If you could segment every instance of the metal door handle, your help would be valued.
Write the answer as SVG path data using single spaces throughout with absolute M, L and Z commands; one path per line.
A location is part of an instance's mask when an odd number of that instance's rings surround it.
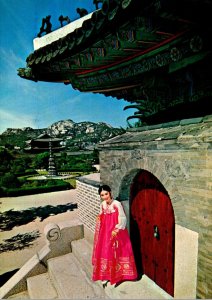
M 156 239 L 160 239 L 160 237 L 159 230 L 157 225 L 154 225 L 154 236 Z

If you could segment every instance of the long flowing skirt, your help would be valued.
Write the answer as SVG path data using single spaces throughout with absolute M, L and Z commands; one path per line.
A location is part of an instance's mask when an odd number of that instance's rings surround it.
M 129 236 L 127 229 L 119 230 L 119 231 L 115 238 L 111 238 L 111 233 L 117 223 L 118 217 L 118 211 L 108 214 L 101 214 L 99 220 L 96 225 L 96 229 L 94 239 L 94 244 L 92 260 L 93 268 L 93 274 L 92 278 L 94 281 L 99 280 L 109 280 L 111 284 L 112 284 L 126 280 L 134 280 L 137 278 L 137 274 L 135 262 L 131 244 Z

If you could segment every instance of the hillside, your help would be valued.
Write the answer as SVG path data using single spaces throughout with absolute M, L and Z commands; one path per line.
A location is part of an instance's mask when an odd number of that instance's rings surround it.
M 70 119 L 68 120 L 62 120 L 54 123 L 47 128 L 39 129 L 34 129 L 30 127 L 26 127 L 21 129 L 9 128 L 4 132 L 0 136 L 0 146 L 4 146 L 19 147 L 22 149 L 26 146 L 26 141 L 33 139 L 37 137 L 41 134 L 46 133 L 54 137 L 59 137 L 63 139 L 63 142 L 67 149 L 73 149 L 78 148 L 82 150 L 85 149 L 93 149 L 96 144 L 103 141 L 111 138 L 125 132 L 125 130 L 121 128 L 115 128 L 110 125 L 103 122 L 96 123 L 87 121 L 77 123 Z

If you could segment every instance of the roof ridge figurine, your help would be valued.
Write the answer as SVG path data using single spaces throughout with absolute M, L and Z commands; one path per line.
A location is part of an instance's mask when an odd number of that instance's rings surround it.
M 46 16 L 46 18 L 43 18 L 42 21 L 42 26 L 40 27 L 40 31 L 37 36 L 37 37 L 41 37 L 42 33 L 45 32 L 47 34 L 51 32 L 52 25 L 50 21 L 51 15 L 47 15 L 49 16 Z

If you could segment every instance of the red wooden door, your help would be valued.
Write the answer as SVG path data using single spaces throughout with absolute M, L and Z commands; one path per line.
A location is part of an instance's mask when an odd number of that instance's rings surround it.
M 145 274 L 150 278 L 158 285 L 168 293 L 173 296 L 174 292 L 174 230 L 175 226 L 173 208 L 169 197 L 162 185 L 159 182 L 151 173 L 143 171 L 137 177 L 132 186 L 131 195 L 131 216 L 132 220 L 131 225 L 131 238 L 136 240 L 132 241 L 133 247 L 139 249 L 140 257 L 137 252 L 135 256 L 139 266 L 138 260 L 140 259 L 140 271 Z

